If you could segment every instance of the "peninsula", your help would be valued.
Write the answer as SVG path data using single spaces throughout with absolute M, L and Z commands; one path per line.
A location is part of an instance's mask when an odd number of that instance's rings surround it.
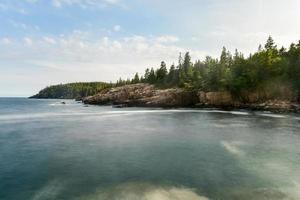
M 78 100 L 82 100 L 85 104 L 131 106 L 160 107 L 216 107 L 224 109 L 238 109 L 242 108 L 260 110 L 268 110 L 276 112 L 300 112 L 299 102 L 300 96 L 300 40 L 298 44 L 291 44 L 289 48 L 278 48 L 270 36 L 263 48 L 260 44 L 258 51 L 246 57 L 240 52 L 236 50 L 233 56 L 224 46 L 220 58 L 216 59 L 208 56 L 203 61 L 197 60 L 193 63 L 188 52 L 183 56 L 180 53 L 178 65 L 173 65 L 168 69 L 165 62 L 162 61 L 160 67 L 156 69 L 146 69 L 144 75 L 140 76 L 137 72 L 132 79 L 122 80 L 121 78 L 115 83 L 105 83 L 101 82 L 87 83 L 76 83 L 52 86 L 46 88 L 31 98 L 74 98 Z

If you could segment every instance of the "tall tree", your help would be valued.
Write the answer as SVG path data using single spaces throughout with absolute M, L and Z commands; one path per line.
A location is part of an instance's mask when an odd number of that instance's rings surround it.
M 163 61 L 162 60 L 160 68 L 156 71 L 156 78 L 158 83 L 162 84 L 165 80 L 167 76 L 168 72 L 166 65 L 167 64 Z
M 140 79 L 138 74 L 137 72 L 131 82 L 134 84 L 136 84 L 140 82 Z

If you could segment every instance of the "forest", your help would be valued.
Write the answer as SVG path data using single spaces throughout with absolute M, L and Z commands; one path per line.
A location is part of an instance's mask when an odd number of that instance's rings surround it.
M 188 51 L 185 55 L 180 54 L 177 65 L 173 65 L 168 68 L 163 60 L 158 68 L 147 68 L 142 76 L 136 73 L 132 79 L 122 80 L 121 78 L 115 83 L 107 83 L 99 82 L 62 84 L 45 88 L 32 98 L 77 98 L 92 95 L 106 88 L 121 86 L 129 84 L 144 83 L 153 84 L 159 88 L 166 88 L 179 87 L 188 90 L 199 90 L 207 92 L 212 91 L 227 91 L 237 98 L 242 97 L 245 92 L 261 92 L 268 93 L 274 96 L 282 95 L 282 90 L 292 92 L 298 99 L 300 95 L 300 41 L 296 44 L 291 44 L 287 50 L 285 47 L 278 48 L 271 36 L 270 36 L 264 46 L 259 45 L 257 52 L 251 54 L 247 57 L 237 50 L 233 54 L 224 47 L 219 58 L 213 58 L 208 56 L 203 60 L 198 60 L 193 63 Z
M 111 88 L 114 84 L 110 83 L 98 82 L 79 82 L 75 83 L 61 84 L 47 87 L 42 90 L 37 94 L 29 98 L 44 98 L 63 99 L 80 99 L 80 98 L 88 96 L 93 95 L 107 88 Z
M 285 47 L 278 48 L 271 36 L 270 36 L 264 46 L 259 45 L 257 52 L 251 54 L 247 57 L 237 50 L 232 55 L 224 46 L 220 58 L 214 58 L 207 56 L 203 61 L 198 60 L 192 64 L 189 52 L 179 56 L 178 65 L 173 65 L 168 69 L 165 62 L 162 61 L 160 67 L 156 69 L 152 68 L 147 68 L 141 77 L 137 72 L 131 81 L 119 79 L 115 85 L 119 86 L 131 83 L 145 83 L 154 84 L 159 87 L 165 88 L 174 87 L 178 87 L 185 88 L 189 90 L 216 91 L 228 91 L 237 97 L 242 96 L 241 94 L 245 92 L 262 91 L 268 92 L 274 95 L 279 95 L 279 87 L 290 90 L 299 97 L 300 91 L 300 41 L 296 44 L 291 44 L 287 50 Z

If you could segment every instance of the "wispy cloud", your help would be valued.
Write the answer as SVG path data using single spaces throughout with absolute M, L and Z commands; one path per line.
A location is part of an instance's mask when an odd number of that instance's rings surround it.
M 117 6 L 123 6 L 119 0 L 52 0 L 52 5 L 58 8 L 60 8 L 64 6 L 78 6 L 82 8 L 104 8 L 110 5 Z
M 8 23 L 15 28 L 20 29 L 22 29 L 26 31 L 38 31 L 40 29 L 39 26 L 35 25 L 28 24 L 20 22 L 15 21 L 15 20 L 10 19 L 9 18 Z
M 27 15 L 28 13 L 28 11 L 23 8 L 22 4 L 18 3 L 14 4 L 13 2 L 9 2 L 3 1 L 5 2 L 0 2 L 0 13 L 1 11 L 4 12 L 12 12 L 24 15 Z
M 143 72 L 146 67 L 155 67 L 159 66 L 160 61 L 164 60 L 169 64 L 175 63 L 180 52 L 184 52 L 190 50 L 174 43 L 178 38 L 174 36 L 151 36 L 147 37 L 138 35 L 116 39 L 108 37 L 101 37 L 97 39 L 92 39 L 88 32 L 78 30 L 67 36 L 61 36 L 25 37 L 22 39 L 23 47 L 18 47 L 18 41 L 13 48 L 9 48 L 0 56 L 1 60 L 10 59 L 10 55 L 14 55 L 16 60 L 35 66 L 50 68 L 58 70 L 66 71 L 74 77 L 72 73 L 85 72 L 93 72 L 99 74 L 99 80 L 112 81 L 116 80 L 120 76 L 125 78 L 130 76 L 135 72 Z M 205 55 L 201 52 L 195 51 L 191 51 L 195 58 Z M 100 73 L 105 71 L 108 73 Z
M 4 37 L 6 38 L 1 38 L 0 40 L 0 44 L 7 45 L 8 45 L 12 44 L 12 40 L 8 38 Z

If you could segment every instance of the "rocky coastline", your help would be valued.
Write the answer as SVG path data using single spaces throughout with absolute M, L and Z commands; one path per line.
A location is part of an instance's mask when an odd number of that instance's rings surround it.
M 155 86 L 147 84 L 133 84 L 114 88 L 106 89 L 95 95 L 83 98 L 82 101 L 84 104 L 101 105 L 112 105 L 118 107 L 150 107 L 173 108 L 185 108 L 189 107 L 200 108 L 216 108 L 229 110 L 236 109 L 258 110 L 269 111 L 277 113 L 292 112 L 300 113 L 300 103 L 289 99 L 276 98 L 268 99 L 262 98 L 257 94 L 247 94 L 247 101 L 236 100 L 229 92 L 214 92 L 192 91 L 188 91 L 180 88 L 160 89 L 155 88 Z

